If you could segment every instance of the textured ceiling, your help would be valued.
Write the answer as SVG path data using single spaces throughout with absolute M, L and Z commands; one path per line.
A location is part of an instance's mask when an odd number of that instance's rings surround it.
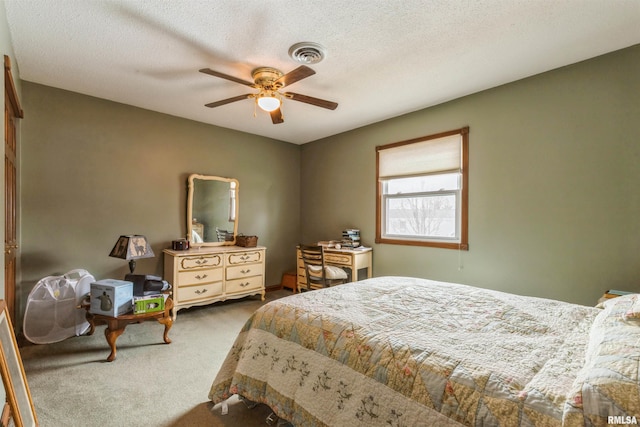
M 221 0 L 214 1 L 192 0 L 5 0 L 6 13 L 20 79 L 297 144 L 312 141 L 616 50 L 640 43 L 640 0 L 299 0 L 295 1 Z M 255 118 L 253 100 L 244 100 L 212 109 L 203 104 L 251 92 L 252 88 L 197 72 L 206 67 L 249 81 L 255 67 L 268 66 L 287 72 L 299 66 L 287 54 L 289 46 L 305 40 L 322 44 L 328 51 L 326 60 L 311 66 L 317 73 L 290 86 L 287 90 L 340 103 L 335 112 L 287 99 L 282 107 L 285 123 L 274 125 L 267 114 L 259 110 Z

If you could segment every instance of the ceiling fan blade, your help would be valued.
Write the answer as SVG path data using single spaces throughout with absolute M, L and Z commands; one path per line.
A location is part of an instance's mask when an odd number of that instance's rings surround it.
M 307 103 L 316 106 L 332 110 L 334 110 L 337 108 L 338 104 L 334 102 L 312 97 L 311 96 L 303 95 L 295 93 L 288 92 L 283 94 L 288 98 L 301 102 Z
M 309 67 L 303 65 L 299 67 L 284 75 L 277 80 L 276 79 L 276 83 L 282 83 L 285 87 L 290 85 L 298 81 L 315 74 L 315 71 Z
M 244 80 L 219 72 L 212 70 L 208 68 L 204 68 L 199 70 L 200 72 L 211 75 L 217 77 L 225 79 L 251 87 L 256 87 L 255 83 Z
M 207 107 L 212 108 L 216 107 L 230 103 L 249 98 L 253 95 L 250 94 L 244 94 L 246 95 L 242 95 L 222 100 L 206 104 L 204 105 Z
M 284 122 L 283 116 L 280 108 L 270 112 L 270 114 L 273 124 L 279 124 Z

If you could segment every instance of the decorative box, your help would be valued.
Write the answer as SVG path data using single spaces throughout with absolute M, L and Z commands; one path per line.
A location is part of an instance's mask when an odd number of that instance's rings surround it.
M 246 236 L 242 234 L 236 236 L 236 244 L 237 246 L 246 247 L 256 247 L 257 245 L 258 237 L 256 236 Z
M 131 312 L 132 310 L 133 288 L 133 283 L 129 281 L 118 280 L 114 279 L 104 279 L 91 283 L 90 291 L 90 313 L 104 315 L 114 317 Z
M 135 297 L 133 298 L 134 314 L 139 314 L 155 312 L 163 311 L 165 306 L 165 299 L 163 295 L 157 295 L 155 296 L 149 296 Z

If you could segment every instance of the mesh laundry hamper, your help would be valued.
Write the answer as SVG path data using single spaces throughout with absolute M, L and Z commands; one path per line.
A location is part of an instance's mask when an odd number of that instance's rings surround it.
M 90 327 L 85 317 L 85 310 L 78 307 L 82 299 L 90 290 L 90 284 L 95 281 L 94 277 L 85 270 L 71 270 L 63 276 L 49 276 L 40 280 L 29 294 L 23 322 L 23 333 L 30 342 L 37 344 L 46 344 L 61 341 L 72 336 L 83 334 Z

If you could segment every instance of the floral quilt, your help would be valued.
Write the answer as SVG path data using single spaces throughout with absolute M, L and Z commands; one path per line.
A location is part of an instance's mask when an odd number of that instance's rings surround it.
M 264 305 L 253 314 L 240 332 L 212 385 L 209 397 L 216 404 L 235 394 L 269 405 L 278 416 L 300 426 L 562 426 L 582 424 L 579 405 L 570 402 L 572 386 L 584 364 L 591 326 L 600 309 L 557 301 L 521 296 L 467 286 L 405 277 L 381 277 L 286 297 Z M 573 413 L 572 417 L 564 417 L 565 409 Z

